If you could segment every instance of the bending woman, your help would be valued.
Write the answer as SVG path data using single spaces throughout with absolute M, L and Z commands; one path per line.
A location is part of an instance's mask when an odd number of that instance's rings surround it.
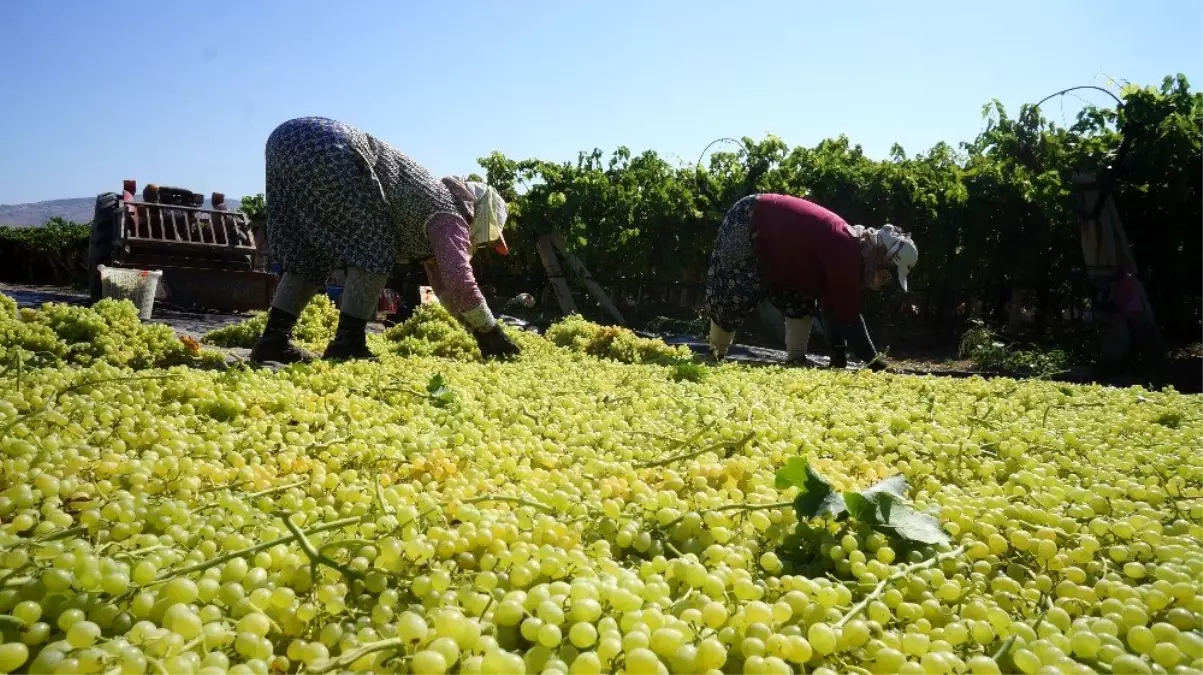
M 913 240 L 888 223 L 879 230 L 849 225 L 834 213 L 810 201 L 788 195 L 760 194 L 743 198 L 728 211 L 719 229 L 707 279 L 706 311 L 711 320 L 710 343 L 717 357 L 724 357 L 736 331 L 762 299 L 771 301 L 785 316 L 787 356 L 792 361 L 805 360 L 815 301 L 829 320 L 824 321 L 832 351 L 831 365 L 840 369 L 847 366 L 846 347 L 849 333 L 856 337 L 860 354 L 875 370 L 884 367 L 861 318 L 861 288 L 878 289 L 891 278 L 891 268 L 896 268 L 901 288 L 907 290 L 907 276 L 919 257 Z
M 291 332 L 302 310 L 323 287 L 330 272 L 341 267 L 347 271 L 336 334 L 323 353 L 323 359 L 371 358 L 366 342 L 366 323 L 374 316 L 381 291 L 397 259 L 421 261 L 442 304 L 474 335 L 485 358 L 510 356 L 520 351 L 502 332 L 479 289 L 469 262 L 474 251 L 486 246 L 507 254 L 503 233 L 508 207 L 493 187 L 450 177 L 440 180 L 393 147 L 349 125 L 317 116 L 283 122 L 269 137 L 266 147 L 267 236 L 272 257 L 283 273 L 269 312 L 266 328 L 252 352 L 252 361 L 305 362 L 318 358 L 292 343 Z

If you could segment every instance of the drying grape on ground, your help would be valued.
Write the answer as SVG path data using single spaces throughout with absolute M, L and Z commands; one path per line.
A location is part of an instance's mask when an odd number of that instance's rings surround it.
M 1 303 L 0 452 L 0 671 L 107 673 L 407 672 L 412 673 L 1195 673 L 1203 667 L 1203 472 L 1201 399 L 1172 392 L 999 379 L 960 380 L 820 370 L 684 365 L 671 348 L 573 318 L 543 337 L 514 331 L 525 351 L 512 363 L 481 363 L 468 334 L 433 308 L 371 340 L 380 361 L 254 369 L 203 370 L 207 349 L 138 323 L 129 303 L 22 311 Z M 328 309 L 318 305 L 305 335 L 315 349 L 329 338 Z M 227 344 L 255 337 L 228 329 Z

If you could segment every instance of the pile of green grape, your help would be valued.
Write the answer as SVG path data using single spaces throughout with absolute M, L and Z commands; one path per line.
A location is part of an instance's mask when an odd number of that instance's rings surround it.
M 525 351 L 551 357 L 557 346 L 576 352 L 627 363 L 650 363 L 671 364 L 691 359 L 691 352 L 683 347 L 671 347 L 659 340 L 642 338 L 626 328 L 598 325 L 574 314 L 554 324 L 547 331 L 547 338 L 505 325 L 502 330 Z M 380 337 L 373 335 L 369 340 L 370 347 L 377 355 L 393 355 L 403 357 L 430 356 L 460 360 L 481 360 L 479 349 L 471 334 L 438 302 L 418 306 L 408 319 L 385 330 Z M 338 323 L 338 310 L 326 296 L 318 296 L 305 308 L 294 329 L 293 338 L 300 346 L 320 353 L 333 336 Z M 266 326 L 266 312 L 256 312 L 249 319 L 211 331 L 202 338 L 206 344 L 228 348 L 252 348 Z
M 571 315 L 550 326 L 545 333 L 546 338 L 559 346 L 594 356 L 630 364 L 645 363 L 655 363 L 668 364 L 692 360 L 692 352 L 684 346 L 670 346 L 658 339 L 640 337 L 630 330 L 622 327 L 601 325 L 590 322 L 578 315 Z
M 304 348 L 321 352 L 333 337 L 338 324 L 338 310 L 332 301 L 325 295 L 319 295 L 314 297 L 302 312 L 293 330 L 293 339 Z M 266 326 L 267 318 L 266 312 L 253 312 L 251 318 L 210 331 L 203 336 L 202 341 L 215 347 L 252 349 Z
M 480 360 L 480 352 L 473 337 L 461 326 L 440 303 L 431 303 L 418 306 L 410 317 L 403 322 L 386 329 L 383 334 L 385 340 L 384 347 L 388 352 L 401 356 L 435 356 L 456 359 Z
M 224 360 L 220 354 L 198 349 L 179 338 L 170 326 L 142 323 L 137 308 L 128 300 L 105 299 L 88 308 L 60 303 L 45 303 L 40 309 L 26 308 L 18 310 L 15 302 L 6 296 L 0 296 L 0 367 L 15 368 L 49 366 L 67 363 L 81 365 L 101 363 L 137 369 L 178 365 L 211 365 Z
M 482 360 L 476 341 L 458 321 L 438 302 L 418 306 L 411 317 L 383 332 L 381 340 L 370 341 L 371 346 L 379 353 L 408 357 L 417 356 L 430 356 L 462 360 Z M 558 349 L 537 334 L 502 324 L 502 328 L 506 335 L 518 345 L 526 356 L 554 357 Z
M 664 364 L 630 364 L 571 353 L 532 335 L 517 338 L 546 345 L 507 363 L 424 355 L 266 370 L 130 369 L 104 361 L 28 368 L 0 376 L 0 673 L 540 673 L 565 675 L 691 673 L 1183 673 L 1203 670 L 1203 416 L 1198 395 L 1033 381 L 956 379 L 719 364 L 698 381 L 677 381 Z M 777 470 L 799 455 L 841 495 L 899 473 L 913 508 L 936 514 L 949 543 L 917 544 L 849 518 L 798 517 L 799 488 L 777 483 Z

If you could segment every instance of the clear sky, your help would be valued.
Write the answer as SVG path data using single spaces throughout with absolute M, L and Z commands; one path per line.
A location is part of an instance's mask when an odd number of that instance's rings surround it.
M 845 133 L 873 156 L 883 156 L 895 141 L 914 153 L 942 140 L 967 141 L 982 127 L 981 106 L 996 96 L 1012 109 L 1064 87 L 1118 78 L 1149 84 L 1180 71 L 1203 87 L 1203 4 L 1196 0 L 937 1 L 667 0 L 493 0 L 489 1 L 335 0 L 2 0 L 0 50 L 0 204 L 86 196 L 119 188 L 123 177 L 239 196 L 263 190 L 263 144 L 276 124 L 296 116 L 319 115 L 337 118 L 375 134 L 442 175 L 478 170 L 475 159 L 497 149 L 513 157 L 570 160 L 582 149 L 649 148 L 690 163 L 713 138 L 776 133 L 792 146 Z

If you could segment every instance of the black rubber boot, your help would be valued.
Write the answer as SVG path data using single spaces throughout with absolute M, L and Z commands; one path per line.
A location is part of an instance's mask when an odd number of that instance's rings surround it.
M 356 318 L 344 313 L 340 313 L 338 326 L 334 337 L 328 345 L 322 357 L 326 360 L 368 359 L 374 360 L 375 357 L 366 345 L 366 320 Z
M 272 362 L 286 364 L 302 362 L 307 363 L 317 359 L 317 355 L 295 345 L 291 340 L 291 332 L 299 317 L 274 307 L 269 311 L 265 330 L 252 350 L 250 358 L 253 363 Z
M 832 349 L 832 355 L 830 361 L 830 367 L 836 369 L 846 369 L 848 365 L 845 347 L 836 347 Z

